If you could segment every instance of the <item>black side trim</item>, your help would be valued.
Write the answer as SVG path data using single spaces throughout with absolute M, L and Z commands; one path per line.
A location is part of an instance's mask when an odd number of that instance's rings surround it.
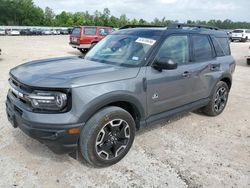
M 183 113 L 189 112 L 200 108 L 208 104 L 210 99 L 208 98 L 204 99 L 202 99 L 195 102 L 191 103 L 188 104 L 171 110 L 158 114 L 151 116 L 146 120 L 146 124 L 144 125 L 148 125 L 160 123 L 165 121 L 169 119 L 169 118 L 180 114 Z M 143 126 L 142 124 L 141 127 Z

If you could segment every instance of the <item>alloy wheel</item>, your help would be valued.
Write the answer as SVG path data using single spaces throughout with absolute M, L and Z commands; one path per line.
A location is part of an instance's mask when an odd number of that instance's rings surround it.
M 96 151 L 99 157 L 105 160 L 110 160 L 115 158 L 119 156 L 124 151 L 128 144 L 130 139 L 130 128 L 127 122 L 121 119 L 115 119 L 110 121 L 106 124 L 103 127 L 99 132 L 96 139 L 96 143 L 95 145 Z
M 228 93 L 226 88 L 225 87 L 221 87 L 217 90 L 214 103 L 214 110 L 217 112 L 221 112 L 225 107 L 227 101 Z

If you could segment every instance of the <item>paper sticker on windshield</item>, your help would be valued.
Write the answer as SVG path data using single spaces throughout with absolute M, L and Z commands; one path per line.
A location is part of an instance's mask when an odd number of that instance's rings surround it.
M 157 41 L 149 38 L 143 38 L 139 37 L 135 42 L 144 44 L 151 45 L 151 46 L 154 45 L 154 43 Z

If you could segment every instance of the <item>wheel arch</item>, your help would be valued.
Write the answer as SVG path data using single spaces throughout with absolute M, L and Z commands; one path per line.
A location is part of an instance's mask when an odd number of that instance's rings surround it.
M 86 107 L 84 111 L 80 117 L 80 122 L 85 122 L 85 123 L 96 113 L 100 110 L 106 107 L 110 106 L 114 106 L 119 107 L 129 112 L 134 119 L 136 124 L 136 128 L 139 129 L 140 125 L 140 120 L 144 119 L 145 117 L 145 112 L 143 106 L 139 100 L 135 97 L 129 94 L 120 94 L 114 93 L 116 94 L 106 94 L 102 96 L 99 97 L 93 101 L 90 102 Z
M 223 77 L 219 80 L 225 82 L 228 86 L 229 90 L 230 90 L 232 85 L 232 81 L 230 77 L 227 76 Z

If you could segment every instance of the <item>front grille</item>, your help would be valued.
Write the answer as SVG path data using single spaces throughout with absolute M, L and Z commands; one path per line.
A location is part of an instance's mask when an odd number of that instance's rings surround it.
M 31 93 L 32 91 L 31 87 L 27 86 L 24 84 L 23 84 L 20 82 L 11 77 L 9 80 L 10 84 L 12 84 L 16 86 L 16 87 L 20 89 L 26 93 Z
M 22 103 L 28 105 L 30 105 L 30 102 L 25 96 L 29 95 L 32 91 L 32 89 L 30 87 L 23 84 L 19 82 L 13 78 L 11 78 L 13 77 L 9 78 L 9 82 L 11 87 L 13 88 L 9 90 L 13 97 L 14 97 Z

